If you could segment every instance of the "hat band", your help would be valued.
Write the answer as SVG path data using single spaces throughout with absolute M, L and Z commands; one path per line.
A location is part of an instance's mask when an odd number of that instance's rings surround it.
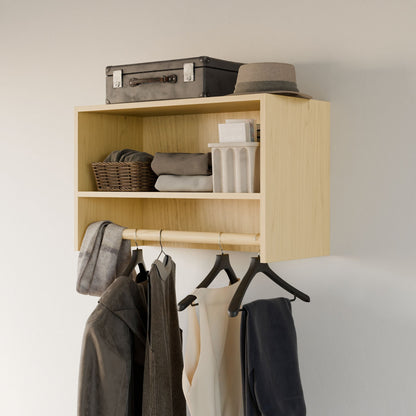
M 299 91 L 295 82 L 285 81 L 252 81 L 250 82 L 240 82 L 236 85 L 234 93 L 254 92 L 269 91 L 288 91 L 299 92 Z

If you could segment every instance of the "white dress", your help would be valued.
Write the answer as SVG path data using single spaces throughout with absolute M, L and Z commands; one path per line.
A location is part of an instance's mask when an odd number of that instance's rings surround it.
M 220 288 L 200 288 L 195 290 L 196 302 L 200 305 L 195 307 L 189 306 L 188 332 L 184 358 L 184 368 L 182 382 L 184 393 L 191 416 L 243 416 L 240 350 L 240 315 L 231 319 L 228 314 L 228 306 L 240 282 L 239 281 L 229 286 Z

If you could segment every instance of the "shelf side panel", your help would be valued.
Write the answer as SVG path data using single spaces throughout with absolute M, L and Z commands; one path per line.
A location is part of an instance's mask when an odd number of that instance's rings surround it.
M 91 164 L 93 162 L 101 162 L 111 152 L 115 150 L 120 150 L 124 148 L 131 148 L 135 150 L 142 150 L 142 119 L 138 117 L 112 115 L 114 114 L 79 112 L 77 113 L 78 119 L 77 146 L 78 184 L 78 191 L 92 191 L 96 190 L 96 186 Z
M 261 259 L 268 262 L 329 255 L 329 228 L 330 224 L 329 197 L 330 120 L 329 113 L 329 103 L 321 101 L 270 95 L 266 97 L 261 119 L 263 137 L 261 147 Z

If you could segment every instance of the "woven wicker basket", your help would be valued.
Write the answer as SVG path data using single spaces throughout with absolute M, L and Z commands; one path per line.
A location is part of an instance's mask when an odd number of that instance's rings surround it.
M 152 170 L 150 166 L 150 162 L 93 162 L 92 166 L 96 181 L 98 191 L 133 191 L 138 192 L 151 191 L 155 191 L 154 185 L 157 179 L 157 175 Z

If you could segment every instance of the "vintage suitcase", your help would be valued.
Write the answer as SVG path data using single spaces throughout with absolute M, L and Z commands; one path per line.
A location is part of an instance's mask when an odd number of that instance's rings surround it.
M 202 56 L 193 58 L 125 65 L 111 66 L 106 67 L 106 104 L 145 101 L 228 95 L 233 93 L 236 81 L 238 68 L 243 64 Z

